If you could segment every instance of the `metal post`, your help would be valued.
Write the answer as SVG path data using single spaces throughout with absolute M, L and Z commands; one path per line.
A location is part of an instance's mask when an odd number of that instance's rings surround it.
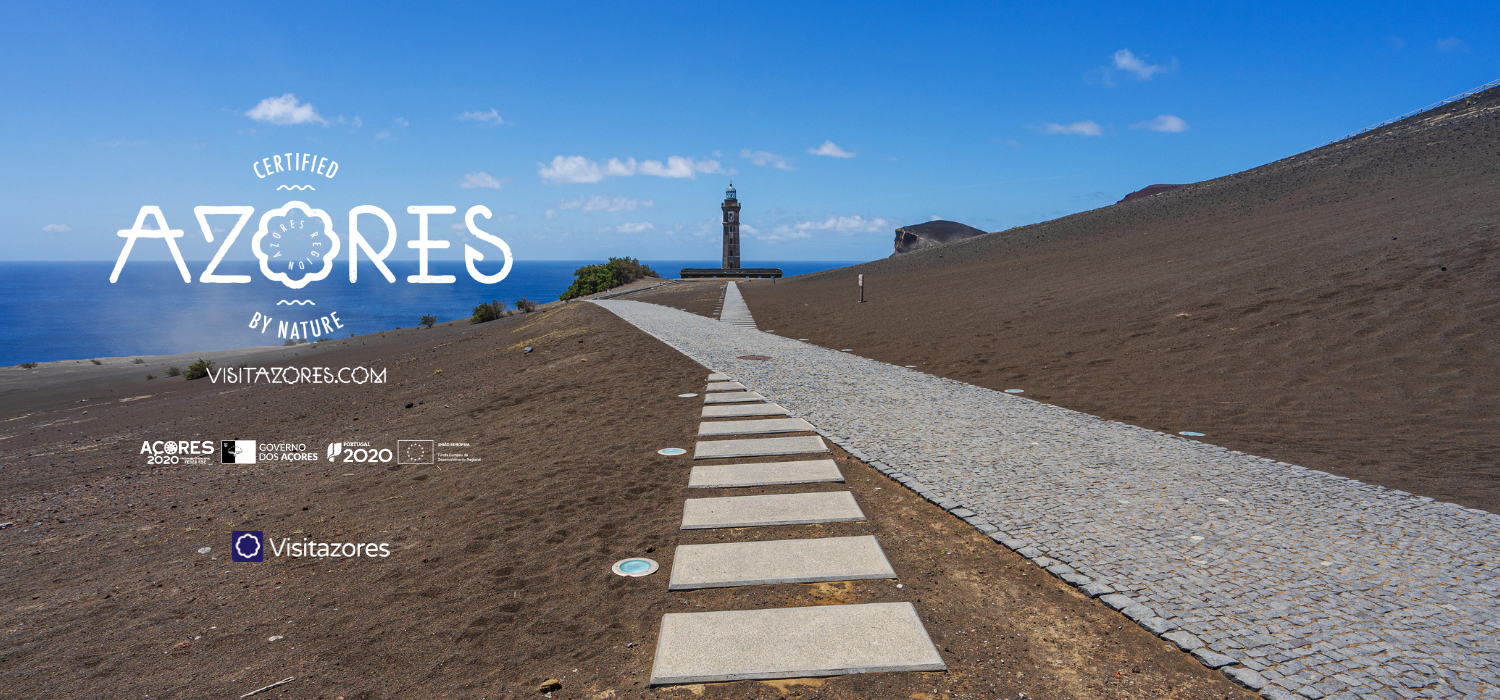
M 858 277 L 860 296 L 859 303 L 864 303 L 864 293 L 863 274 L 859 274 Z

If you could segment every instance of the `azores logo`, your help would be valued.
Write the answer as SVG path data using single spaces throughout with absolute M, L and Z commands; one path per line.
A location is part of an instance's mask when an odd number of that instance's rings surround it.
M 259 563 L 264 561 L 264 537 L 262 531 L 232 531 L 231 556 L 233 562 Z

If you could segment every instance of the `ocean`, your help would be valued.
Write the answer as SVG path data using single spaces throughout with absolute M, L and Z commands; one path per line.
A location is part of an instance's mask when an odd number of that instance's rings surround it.
M 201 284 L 197 278 L 207 263 L 189 262 L 193 283 L 184 284 L 174 263 L 129 261 L 115 284 L 108 282 L 114 262 L 0 262 L 0 367 L 28 362 L 185 353 L 281 344 L 279 323 L 317 320 L 332 313 L 342 325 L 335 337 L 417 325 L 419 317 L 430 314 L 443 321 L 470 317 L 473 306 L 496 298 L 511 307 L 522 296 L 539 303 L 554 301 L 570 285 L 577 267 L 602 261 L 517 261 L 506 279 L 493 285 L 479 284 L 468 275 L 461 261 L 432 262 L 428 273 L 456 275 L 455 284 L 408 284 L 404 277 L 418 273 L 416 261 L 389 263 L 397 283 L 387 283 L 372 265 L 362 265 L 358 283 L 348 283 L 347 267 L 337 265 L 328 278 L 296 291 L 262 277 L 255 261 L 224 262 L 216 273 L 251 275 L 252 282 L 241 284 Z M 743 261 L 743 267 L 780 267 L 788 277 L 857 264 L 844 261 Z M 647 261 L 642 260 L 665 278 L 675 278 L 682 267 L 718 267 L 719 261 Z M 272 317 L 272 326 L 264 331 L 249 326 L 258 314 Z M 300 305 L 279 304 L 283 301 L 312 301 Z

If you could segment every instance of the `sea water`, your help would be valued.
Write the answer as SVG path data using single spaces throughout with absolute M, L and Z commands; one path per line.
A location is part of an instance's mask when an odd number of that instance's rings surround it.
M 305 321 L 335 313 L 341 325 L 334 338 L 417 325 L 421 316 L 434 315 L 440 322 L 468 318 L 476 304 L 498 299 L 511 309 L 522 296 L 538 303 L 553 301 L 571 284 L 576 268 L 597 261 L 517 261 L 506 279 L 490 286 L 469 277 L 461 261 L 433 261 L 429 274 L 456 276 L 454 284 L 408 284 L 405 277 L 417 273 L 417 262 L 388 261 L 397 281 L 389 284 L 373 266 L 363 266 L 358 283 L 349 284 L 346 266 L 336 266 L 329 277 L 297 291 L 263 278 L 255 261 L 222 263 L 215 273 L 251 275 L 251 282 L 243 284 L 202 284 L 196 279 L 207 263 L 189 262 L 193 283 L 184 284 L 174 262 L 129 261 L 115 284 L 108 282 L 114 262 L 0 262 L 0 367 L 27 362 L 170 354 L 283 344 L 278 332 L 279 321 Z M 743 267 L 780 267 L 788 277 L 846 266 L 853 262 L 811 261 L 794 262 L 744 261 Z M 643 261 L 665 278 L 675 278 L 683 267 L 718 267 L 718 261 Z M 256 313 L 273 317 L 273 325 L 266 333 L 249 326 Z

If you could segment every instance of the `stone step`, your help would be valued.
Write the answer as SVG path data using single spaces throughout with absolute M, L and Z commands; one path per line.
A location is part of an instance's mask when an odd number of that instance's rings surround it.
M 765 397 L 756 392 L 743 391 L 743 392 L 709 393 L 705 395 L 705 404 L 714 404 L 752 402 L 763 401 Z
M 723 381 L 719 382 L 711 382 L 707 384 L 706 392 L 717 392 L 746 390 L 745 384 L 735 381 Z
M 856 536 L 677 546 L 674 554 L 669 590 L 688 590 L 717 587 L 897 578 L 875 536 Z
M 797 436 L 795 437 L 759 438 L 713 441 L 697 441 L 693 459 L 709 459 L 783 455 L 826 452 L 830 451 L 820 436 Z
M 767 402 L 761 403 L 730 405 L 708 405 L 703 408 L 701 417 L 708 418 L 741 417 L 771 415 L 788 415 L 788 410 L 776 404 Z
M 791 432 L 813 432 L 815 427 L 801 418 L 720 421 L 701 423 L 698 435 L 702 437 L 713 436 L 740 435 Z
M 714 372 L 707 377 L 707 382 L 724 381 L 732 381 L 732 378 L 728 375 L 722 373 Z
M 865 517 L 851 493 L 847 491 L 689 499 L 685 501 L 681 529 L 704 529 L 840 522 L 863 521 Z
M 833 459 L 784 462 L 718 465 L 702 465 L 691 467 L 689 488 L 731 488 L 770 485 L 822 482 L 844 482 L 843 477 Z
M 651 686 L 675 684 L 789 678 L 900 671 L 943 671 L 947 668 L 911 603 L 902 602 L 695 613 L 670 613 L 663 616 L 650 681 Z

